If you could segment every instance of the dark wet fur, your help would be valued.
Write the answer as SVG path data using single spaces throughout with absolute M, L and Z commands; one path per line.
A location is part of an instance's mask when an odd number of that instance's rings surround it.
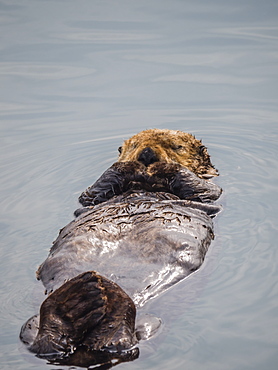
M 149 299 L 153 298 L 196 270 L 201 266 L 210 243 L 214 236 L 212 218 L 220 211 L 221 207 L 213 203 L 220 195 L 222 190 L 218 186 L 199 177 L 178 163 L 159 162 L 149 148 L 141 156 L 142 161 L 118 162 L 112 165 L 94 184 L 81 194 L 79 201 L 83 207 L 75 211 L 76 219 L 63 228 L 51 249 L 48 257 L 38 270 L 37 275 L 50 294 L 43 303 L 40 310 L 39 323 L 32 318 L 22 327 L 21 338 L 28 346 L 31 351 L 55 364 L 83 366 L 102 364 L 108 368 L 115 362 L 130 361 L 138 357 L 139 351 L 136 345 L 140 336 L 136 334 L 135 323 L 136 308 L 143 306 Z M 117 278 L 119 285 L 107 278 L 114 274 Z M 161 279 L 163 273 L 167 284 Z

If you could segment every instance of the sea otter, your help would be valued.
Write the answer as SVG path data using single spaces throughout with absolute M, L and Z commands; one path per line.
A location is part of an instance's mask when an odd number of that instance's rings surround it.
M 37 270 L 37 278 L 43 282 L 49 297 L 41 304 L 40 315 L 35 315 L 23 325 L 20 336 L 33 353 L 59 363 L 82 366 L 115 361 L 127 361 L 138 357 L 137 343 L 146 334 L 135 328 L 136 308 L 140 309 L 150 299 L 155 297 L 199 268 L 203 262 L 210 243 L 214 236 L 212 219 L 222 208 L 213 202 L 218 199 L 223 190 L 208 180 L 219 174 L 212 164 L 206 147 L 192 135 L 179 131 L 160 129 L 150 129 L 137 134 L 125 141 L 119 149 L 119 158 L 95 183 L 83 192 L 79 198 L 82 207 L 75 211 L 75 219 L 61 230 L 51 249 L 48 257 Z

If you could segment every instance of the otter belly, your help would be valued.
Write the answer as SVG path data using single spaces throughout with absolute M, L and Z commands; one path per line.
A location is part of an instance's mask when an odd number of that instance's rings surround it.
M 180 200 L 173 196 L 168 199 L 158 201 L 153 194 L 142 192 L 136 196 L 116 197 L 105 204 L 97 205 L 84 210 L 77 218 L 62 229 L 52 248 L 48 257 L 38 270 L 38 278 L 41 279 L 48 292 L 55 290 L 70 279 L 85 271 L 95 270 L 103 276 L 117 283 L 132 299 L 137 307 L 144 305 L 148 300 L 156 296 L 200 267 L 203 261 L 213 235 L 213 226 L 211 217 L 221 210 L 219 206 L 189 201 Z

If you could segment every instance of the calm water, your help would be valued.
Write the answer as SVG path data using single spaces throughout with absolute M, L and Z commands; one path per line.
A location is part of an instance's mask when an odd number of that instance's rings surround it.
M 132 363 L 120 364 L 117 369 L 258 370 L 277 369 L 278 353 L 277 189 L 278 177 L 277 159 L 278 109 L 278 4 L 276 0 L 195 1 L 167 0 L 140 1 L 54 0 L 2 0 L 0 4 L 1 52 L 0 66 L 1 164 L 1 291 L 1 337 L 1 369 L 55 369 L 27 353 L 18 341 L 18 334 L 22 323 L 37 311 L 43 296 L 43 287 L 35 278 L 35 270 L 44 259 L 60 228 L 70 221 L 77 206 L 77 196 L 90 184 L 116 159 L 118 147 L 124 139 L 143 129 L 155 127 L 188 131 L 203 139 L 221 176 L 215 180 L 225 189 L 221 201 L 225 209 L 216 220 L 216 238 L 201 270 L 146 306 L 146 311 L 163 318 L 163 326 L 158 336 L 140 345 L 141 357 Z

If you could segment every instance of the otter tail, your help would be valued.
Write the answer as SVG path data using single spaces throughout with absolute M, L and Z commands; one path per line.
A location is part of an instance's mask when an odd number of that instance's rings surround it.
M 30 351 L 35 352 L 39 357 L 43 357 L 58 363 L 84 366 L 100 363 L 106 363 L 116 359 L 121 362 L 133 360 L 139 356 L 139 350 L 135 346 L 137 342 L 135 331 L 135 319 L 136 311 L 133 301 L 118 285 L 92 271 L 81 274 L 65 283 L 55 291 L 42 303 L 39 316 L 34 316 L 23 325 L 20 335 L 21 340 L 28 345 Z

